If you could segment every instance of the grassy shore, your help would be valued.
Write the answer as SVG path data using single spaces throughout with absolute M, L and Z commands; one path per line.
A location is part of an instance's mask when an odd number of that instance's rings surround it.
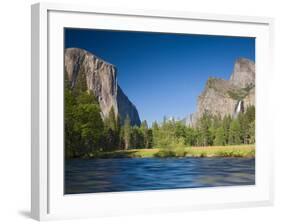
M 106 152 L 98 152 L 90 154 L 88 158 L 145 158 L 156 157 L 160 158 L 177 157 L 238 157 L 251 158 L 255 157 L 255 145 L 232 145 L 230 146 L 219 146 L 197 147 L 188 147 L 173 149 L 139 149 L 121 150 Z

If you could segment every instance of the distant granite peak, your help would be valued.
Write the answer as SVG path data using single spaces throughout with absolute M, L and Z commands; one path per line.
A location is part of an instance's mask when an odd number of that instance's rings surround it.
M 243 58 L 239 58 L 234 65 L 233 73 L 231 75 L 230 80 L 225 80 L 223 79 L 210 77 L 207 81 L 204 89 L 202 93 L 198 96 L 197 103 L 197 109 L 195 113 L 188 115 L 185 121 L 187 125 L 195 126 L 198 119 L 206 112 L 213 115 L 218 115 L 222 117 L 227 116 L 225 115 L 237 116 L 238 113 L 246 111 L 244 110 L 251 105 L 255 105 L 255 63 L 249 59 Z
M 234 69 L 234 70 L 230 78 L 230 81 L 235 85 L 238 87 L 246 87 L 249 85 L 254 85 L 255 83 L 255 63 L 252 61 L 248 59 L 244 58 L 240 58 L 235 62 Z

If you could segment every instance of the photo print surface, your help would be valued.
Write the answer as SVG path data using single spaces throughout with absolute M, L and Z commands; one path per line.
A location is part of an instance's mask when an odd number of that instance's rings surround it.
M 64 37 L 64 189 L 66 194 L 133 191 L 230 186 L 255 185 L 255 38 L 184 34 L 65 28 Z

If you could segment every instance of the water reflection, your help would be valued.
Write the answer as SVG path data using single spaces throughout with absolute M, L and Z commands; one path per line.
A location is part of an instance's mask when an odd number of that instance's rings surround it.
M 255 184 L 255 160 L 244 158 L 169 158 L 165 159 L 153 158 L 137 158 L 133 159 L 105 159 L 83 160 L 67 160 L 65 166 L 65 194 L 76 193 L 111 192 L 124 191 L 137 191 L 142 190 L 167 189 L 201 187 L 227 186 L 246 185 L 251 185 Z

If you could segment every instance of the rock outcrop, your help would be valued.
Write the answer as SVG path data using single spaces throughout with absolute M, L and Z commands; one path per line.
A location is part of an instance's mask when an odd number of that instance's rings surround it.
M 250 85 L 254 85 L 255 83 L 255 64 L 254 62 L 244 58 L 241 58 L 237 60 L 234 66 L 234 70 L 230 78 L 230 82 L 234 85 L 241 88 L 244 88 Z
M 209 78 L 207 82 L 203 91 L 197 100 L 197 110 L 194 114 L 188 115 L 186 120 L 186 124 L 194 126 L 199 118 L 206 112 L 207 112 L 213 115 L 219 115 L 223 117 L 227 115 L 235 116 L 239 113 L 245 111 L 247 107 L 251 105 L 255 105 L 255 66 L 254 62 L 244 58 L 239 58 L 235 63 L 233 72 L 230 78 L 230 80 L 226 80 L 217 78 Z
M 80 80 L 85 87 L 86 91 L 90 91 L 94 94 L 98 101 L 101 109 L 101 114 L 103 119 L 107 117 L 112 107 L 116 114 L 120 116 L 122 122 L 124 121 L 126 116 L 129 115 L 131 120 L 131 125 L 140 125 L 140 120 L 138 112 L 136 108 L 132 102 L 131 102 L 118 85 L 117 80 L 117 70 L 115 66 L 105 61 L 91 53 L 83 49 L 75 48 L 69 48 L 65 50 L 65 68 L 66 74 L 71 86 L 71 88 L 75 88 L 78 84 Z

